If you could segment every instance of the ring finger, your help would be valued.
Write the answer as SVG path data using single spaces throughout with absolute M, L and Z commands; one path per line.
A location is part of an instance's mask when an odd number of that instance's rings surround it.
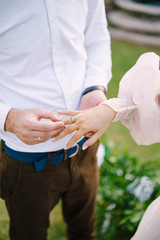
M 70 117 L 69 117 L 63 120 L 64 125 L 68 125 L 73 124 L 75 123 L 77 119 L 75 115 L 74 117 L 72 116 Z
M 58 134 L 65 129 L 64 127 L 50 132 L 46 132 L 34 131 L 34 132 L 32 136 L 32 142 L 34 142 L 34 144 L 37 143 L 41 143 L 53 138 Z

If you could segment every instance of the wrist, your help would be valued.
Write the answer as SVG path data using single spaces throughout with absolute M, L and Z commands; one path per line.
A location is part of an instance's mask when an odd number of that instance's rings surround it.
M 96 86 L 91 86 L 85 89 L 82 94 L 82 97 L 88 93 L 96 90 L 100 90 L 101 91 L 105 94 L 106 94 L 106 88 L 104 86 L 98 85 Z
M 99 103 L 99 107 L 100 107 L 102 112 L 106 113 L 108 117 L 108 113 L 109 114 L 112 121 L 113 121 L 116 116 L 117 112 L 112 108 L 109 106 L 105 104 L 101 103 L 100 105 Z
M 14 121 L 17 116 L 17 114 L 19 111 L 19 110 L 12 108 L 11 108 L 7 115 L 4 127 L 5 132 L 6 131 L 13 132 L 14 126 L 14 122 L 16 121 Z

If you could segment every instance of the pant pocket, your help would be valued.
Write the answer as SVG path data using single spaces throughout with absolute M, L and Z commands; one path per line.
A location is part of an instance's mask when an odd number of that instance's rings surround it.
M 14 197 L 17 191 L 20 181 L 20 168 L 21 162 L 12 158 L 4 151 L 0 160 L 0 197 L 5 200 Z

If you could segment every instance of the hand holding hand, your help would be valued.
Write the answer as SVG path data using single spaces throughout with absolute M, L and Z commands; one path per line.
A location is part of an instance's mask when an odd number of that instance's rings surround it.
M 36 144 L 40 142 L 44 142 L 52 138 L 59 133 L 64 129 L 64 124 L 56 115 L 56 114 L 50 111 L 43 110 L 39 109 L 29 109 L 21 111 L 16 109 L 12 108 L 9 112 L 6 119 L 5 126 L 5 130 L 16 134 L 16 135 L 20 140 L 26 144 L 31 145 L 32 145 Z M 42 117 L 44 119 L 49 119 L 52 121 L 46 121 L 48 122 L 41 121 Z
M 96 107 L 87 110 L 81 111 L 61 111 L 58 113 L 65 115 L 69 115 L 73 116 L 68 118 L 64 120 L 63 119 L 64 124 L 69 126 L 67 127 L 61 132 L 57 135 L 54 141 L 56 141 L 73 132 L 76 131 L 76 132 L 72 137 L 68 143 L 66 147 L 69 148 L 75 143 L 89 132 L 93 132 L 92 136 L 84 143 L 83 148 L 83 149 L 95 143 L 101 136 L 109 126 L 116 114 L 116 112 L 108 106 L 104 104 L 103 104 Z

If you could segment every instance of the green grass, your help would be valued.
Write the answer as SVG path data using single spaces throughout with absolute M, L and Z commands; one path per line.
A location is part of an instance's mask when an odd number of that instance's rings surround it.
M 8 237 L 8 217 L 4 203 L 1 199 L 0 201 L 0 240 L 6 240 L 10 239 Z
M 118 85 L 121 78 L 124 74 L 127 71 L 133 66 L 140 55 L 145 52 L 153 51 L 159 55 L 160 55 L 160 48 L 156 48 L 137 46 L 132 44 L 121 42 L 117 42 L 113 41 L 112 44 L 113 73 L 113 78 L 109 85 L 108 92 L 108 98 L 116 96 L 118 91 Z M 109 144 L 114 144 L 117 150 L 124 149 L 128 150 L 139 158 L 139 161 L 152 161 L 153 158 L 159 161 L 160 144 L 155 144 L 151 146 L 143 147 L 145 146 L 137 146 L 130 136 L 129 131 L 119 123 L 113 123 L 109 128 L 101 139 L 104 144 L 111 143 Z M 61 209 L 60 204 L 52 211 L 50 219 L 51 225 L 49 231 L 48 240 L 66 240 L 65 225 L 62 218 Z M 4 203 L 1 199 L 0 201 L 0 240 L 9 240 L 8 235 L 8 222 L 9 222 Z

